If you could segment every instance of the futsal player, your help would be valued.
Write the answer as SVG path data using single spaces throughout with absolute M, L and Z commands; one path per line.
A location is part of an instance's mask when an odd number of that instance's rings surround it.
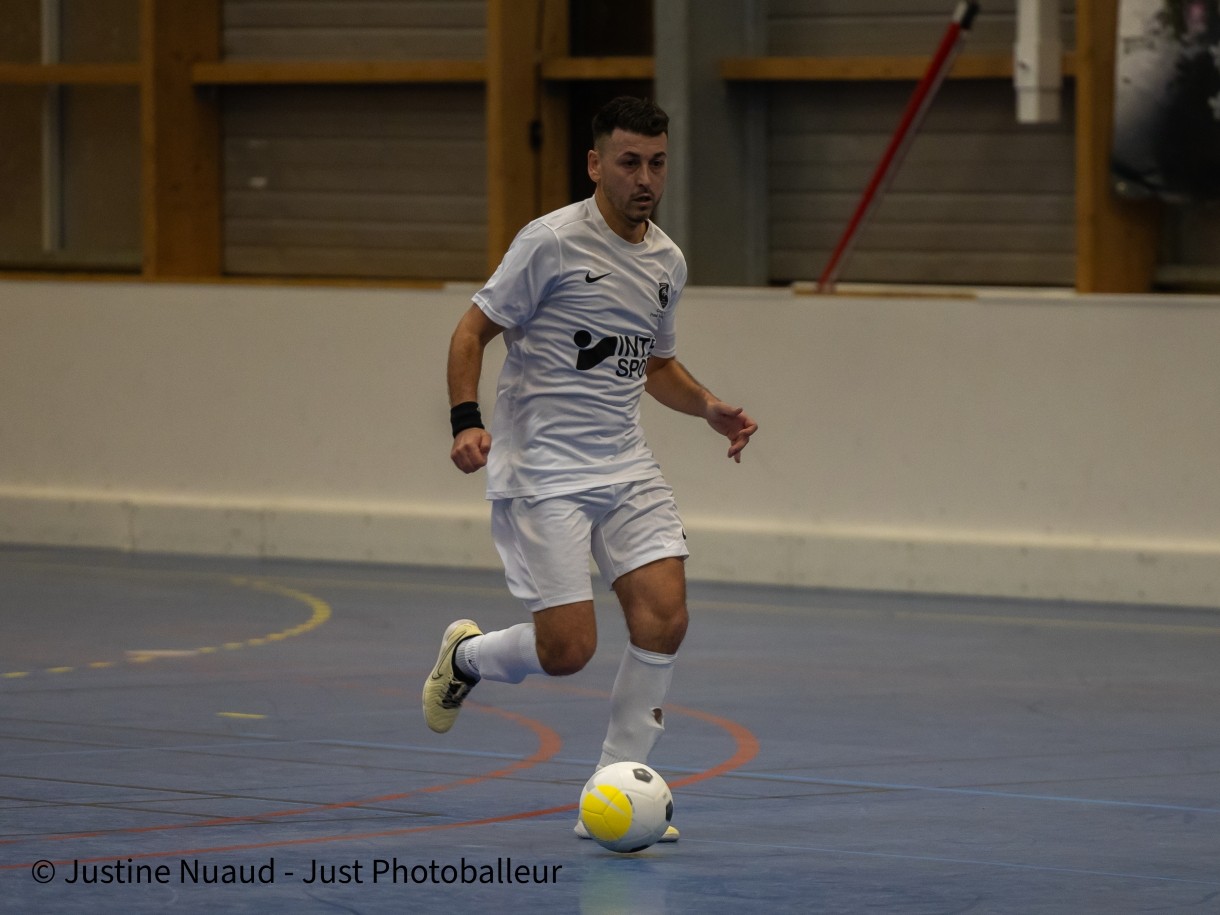
M 504 564 L 508 588 L 531 612 L 532 621 L 484 634 L 472 620 L 457 620 L 445 631 L 435 668 L 423 687 L 423 710 L 430 729 L 442 733 L 451 729 L 465 698 L 481 679 L 514 684 L 531 675 L 565 676 L 579 672 L 595 654 L 597 634 L 588 562 L 590 552 L 621 604 L 630 638 L 613 685 L 608 728 L 598 767 L 621 761 L 645 762 L 664 729 L 663 705 L 689 618 L 685 598 L 685 536 L 673 494 L 644 438 L 638 415 L 643 391 L 673 410 L 701 418 L 729 440 L 728 457 L 737 461 L 758 426 L 741 408 L 729 406 L 700 385 L 676 358 L 676 313 L 688 273 L 682 252 L 651 219 L 666 184 L 668 116 L 652 102 L 620 96 L 595 115 L 587 170 L 596 187 L 592 197 L 538 218 L 523 228 L 456 328 L 447 354 L 454 465 L 469 474 L 486 466 L 493 539 Z M 477 401 L 485 347 L 503 333 L 507 347 L 491 430 L 484 429 Z M 672 826 L 662 842 L 678 839 Z M 578 820 L 576 834 L 588 837 Z

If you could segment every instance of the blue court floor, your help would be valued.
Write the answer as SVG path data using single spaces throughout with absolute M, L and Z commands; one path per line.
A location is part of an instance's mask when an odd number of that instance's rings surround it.
M 1053 913 L 1220 912 L 1220 614 L 1213 610 L 1081 605 L 692 584 L 692 623 L 667 708 L 667 734 L 651 760 L 673 788 L 681 842 L 622 857 L 572 835 L 575 802 L 597 756 L 625 632 L 610 594 L 601 604 L 599 657 L 575 678 L 480 685 L 450 735 L 434 735 L 423 725 L 418 696 L 446 623 L 466 614 L 495 629 L 523 618 L 497 573 L 9 548 L 0 552 L 0 907 L 15 912 L 510 912 L 536 910 L 579 913 Z

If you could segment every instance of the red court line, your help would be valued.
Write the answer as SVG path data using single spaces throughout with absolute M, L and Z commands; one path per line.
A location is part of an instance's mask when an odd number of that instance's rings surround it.
M 722 728 L 733 737 L 737 751 L 729 758 L 718 765 L 698 773 L 692 774 L 669 782 L 671 788 L 679 788 L 714 778 L 744 766 L 756 757 L 760 748 L 758 739 L 750 730 L 732 720 L 687 707 L 667 703 L 665 707 L 666 712 L 674 712 L 690 716 Z
M 538 749 L 530 756 L 493 771 L 455 781 L 402 792 L 349 801 L 314 805 L 307 807 L 266 812 L 242 816 L 222 817 L 204 820 L 59 835 L 52 835 L 0 840 L 0 845 L 27 843 L 31 841 L 59 841 L 151 833 L 156 832 L 260 822 L 277 818 L 304 815 L 331 810 L 346 809 L 398 800 L 417 795 L 442 792 L 504 777 L 514 772 L 533 767 L 554 757 L 562 747 L 562 740 L 557 733 L 539 721 L 505 710 L 470 702 L 465 707 L 499 715 L 534 731 L 539 741 Z
M 451 823 L 432 824 L 371 832 L 311 837 L 201 848 L 102 856 L 75 860 L 81 863 L 104 863 L 118 859 L 181 858 L 212 854 L 395 837 L 426 832 L 435 832 L 525 820 L 574 811 L 578 807 L 575 803 L 558 806 Z M 693 784 L 727 773 L 753 759 L 759 751 L 759 744 L 755 735 L 742 725 L 727 719 L 687 707 L 667 705 L 667 710 L 691 716 L 722 728 L 734 738 L 735 753 L 722 763 L 671 783 L 671 787 Z M 33 863 L 0 865 L 0 871 L 31 867 Z M 56 861 L 55 866 L 66 865 L 71 861 Z

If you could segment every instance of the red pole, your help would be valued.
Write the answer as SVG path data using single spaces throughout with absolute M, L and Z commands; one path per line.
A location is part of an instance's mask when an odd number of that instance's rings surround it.
M 890 183 L 942 82 L 952 66 L 964 35 L 968 32 L 979 9 L 979 3 L 972 0 L 963 0 L 958 4 L 952 19 L 928 68 L 913 93 L 900 119 L 899 124 L 873 174 L 848 224 L 818 282 L 818 292 L 832 292 L 842 267 L 859 231 Z

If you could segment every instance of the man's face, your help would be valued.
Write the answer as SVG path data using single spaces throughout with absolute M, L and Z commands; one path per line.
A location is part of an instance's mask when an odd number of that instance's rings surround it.
M 623 234 L 623 230 L 642 235 L 643 227 L 660 201 L 665 187 L 667 171 L 667 134 L 651 137 L 616 129 L 607 137 L 603 137 L 595 149 L 588 153 L 588 169 L 590 177 L 598 186 L 598 196 L 602 198 L 603 209 L 607 204 L 611 213 L 604 213 L 613 228 Z

